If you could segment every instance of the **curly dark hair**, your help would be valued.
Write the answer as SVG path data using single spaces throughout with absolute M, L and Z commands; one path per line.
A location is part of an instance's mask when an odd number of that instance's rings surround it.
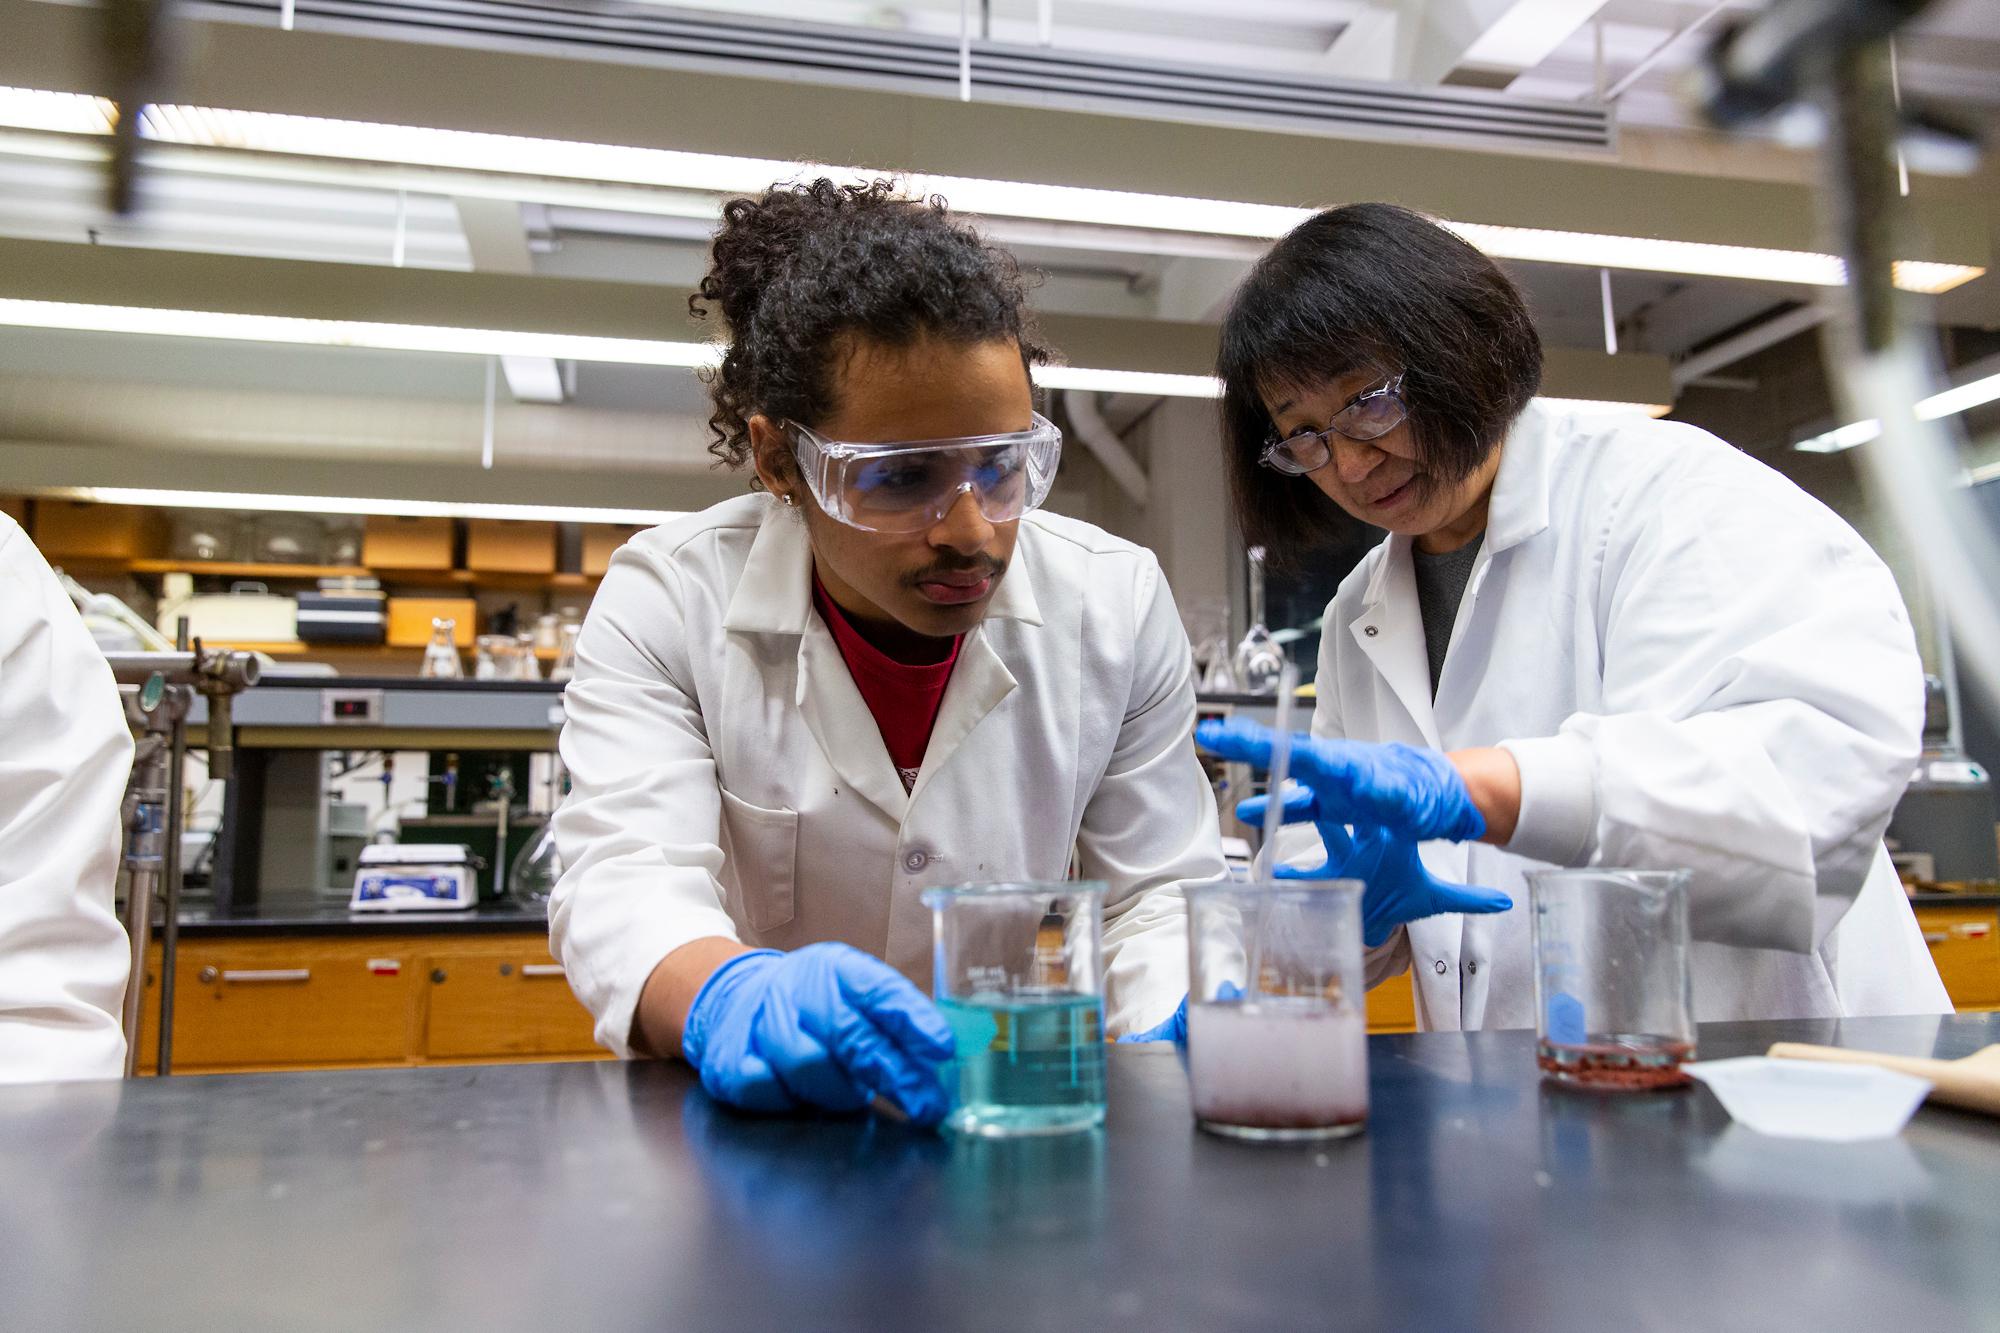
M 703 374 L 712 402 L 710 451 L 724 466 L 741 467 L 751 455 L 748 419 L 753 413 L 815 426 L 834 408 L 831 367 L 847 334 L 903 348 L 928 335 L 966 343 L 1010 338 L 1019 347 L 1025 366 L 1047 361 L 1026 310 L 1026 286 L 1016 261 L 951 214 L 943 198 L 906 199 L 888 178 L 848 185 L 824 179 L 775 185 L 758 197 L 735 198 L 724 205 L 707 272 L 688 305 L 698 320 L 718 309 L 731 340 L 720 366 Z
M 1221 329 L 1218 373 L 1223 382 L 1223 446 L 1234 506 L 1247 544 L 1265 546 L 1274 564 L 1298 566 L 1331 537 L 1354 528 L 1354 521 L 1308 479 L 1283 475 L 1259 463 L 1274 428 L 1261 395 L 1276 390 L 1310 390 L 1353 371 L 1400 374 L 1424 485 L 1450 486 L 1477 470 L 1540 388 L 1542 344 L 1521 295 L 1505 274 L 1479 250 L 1424 215 L 1386 203 L 1361 203 L 1322 211 L 1288 233 L 1260 260 L 1234 297 Z

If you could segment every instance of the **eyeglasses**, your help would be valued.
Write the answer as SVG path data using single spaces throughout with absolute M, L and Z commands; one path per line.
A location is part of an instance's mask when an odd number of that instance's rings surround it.
M 1384 384 L 1360 394 L 1336 413 L 1323 431 L 1301 431 L 1282 439 L 1273 438 L 1265 444 L 1259 463 L 1289 476 L 1303 476 L 1324 467 L 1333 455 L 1329 435 L 1337 434 L 1358 442 L 1369 442 L 1385 435 L 1406 420 L 1409 411 L 1401 392 L 1404 376 L 1400 372 Z
M 829 440 L 799 423 L 786 423 L 794 435 L 795 455 L 815 502 L 831 517 L 859 529 L 887 533 L 920 532 L 940 522 L 962 495 L 971 494 L 989 523 L 1009 522 L 1042 505 L 1052 485 L 1061 453 L 1061 432 L 1041 414 L 1032 414 L 1032 426 L 1025 431 L 951 439 L 887 443 L 858 443 Z

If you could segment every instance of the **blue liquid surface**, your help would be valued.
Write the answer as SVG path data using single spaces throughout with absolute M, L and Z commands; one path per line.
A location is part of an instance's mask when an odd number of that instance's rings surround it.
M 941 1000 L 939 1005 L 954 1030 L 958 1055 L 944 1070 L 944 1081 L 955 1103 L 946 1124 L 959 1132 L 993 1136 L 1066 1132 L 1102 1124 L 1105 1106 L 1104 1087 L 1105 1054 L 1100 997 L 1063 992 L 981 995 Z

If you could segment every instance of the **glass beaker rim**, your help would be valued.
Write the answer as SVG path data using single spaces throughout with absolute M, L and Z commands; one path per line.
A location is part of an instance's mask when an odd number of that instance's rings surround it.
M 959 901 L 1011 897 L 1056 898 L 1067 896 L 1086 895 L 1102 896 L 1109 889 L 1104 881 L 1002 881 L 928 887 L 921 892 L 920 901 L 932 907 Z
M 1259 897 L 1334 891 L 1351 894 L 1359 894 L 1365 891 L 1365 881 L 1349 878 L 1287 879 L 1244 881 L 1214 881 L 1184 886 L 1187 897 L 1232 896 Z
M 1664 869 L 1646 869 L 1615 867 L 1584 867 L 1529 870 L 1525 876 L 1531 883 L 1546 881 L 1562 883 L 1583 880 L 1613 880 L 1632 884 L 1639 887 L 1664 888 L 1686 883 L 1691 877 L 1692 871 L 1686 868 Z

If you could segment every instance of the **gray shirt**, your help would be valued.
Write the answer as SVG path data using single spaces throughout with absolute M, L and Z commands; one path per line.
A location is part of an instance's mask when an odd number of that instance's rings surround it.
M 1425 635 L 1432 692 L 1435 696 L 1459 607 L 1483 540 L 1483 532 L 1462 547 L 1449 552 L 1430 554 L 1413 547 L 1412 552 L 1420 615 Z

